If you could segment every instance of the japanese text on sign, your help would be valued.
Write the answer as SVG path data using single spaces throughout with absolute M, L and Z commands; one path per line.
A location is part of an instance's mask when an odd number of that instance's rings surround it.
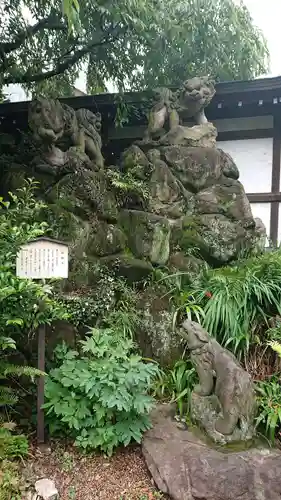
M 34 241 L 27 244 L 22 247 L 17 257 L 16 270 L 17 276 L 23 278 L 37 279 L 58 278 L 68 278 L 68 248 L 65 244 L 50 240 L 39 239 L 38 241 Z

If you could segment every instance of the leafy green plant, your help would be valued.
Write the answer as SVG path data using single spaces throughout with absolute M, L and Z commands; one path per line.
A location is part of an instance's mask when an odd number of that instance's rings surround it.
M 134 177 L 133 172 L 127 172 L 123 173 L 116 170 L 108 170 L 107 174 L 110 180 L 112 186 L 116 192 L 118 200 L 120 205 L 123 206 L 130 202 L 131 199 L 135 200 L 135 199 L 139 200 L 141 204 L 145 203 L 149 198 L 149 191 L 147 187 L 144 182 L 140 179 Z M 134 166 L 135 170 L 137 170 L 139 166 Z
M 22 500 L 24 497 L 24 492 L 26 491 L 25 482 L 21 476 L 18 464 L 4 459 L 1 463 L 0 484 L 0 500 Z
M 157 364 L 143 362 L 141 357 L 132 353 L 133 343 L 131 339 L 127 339 L 121 334 L 110 329 L 93 329 L 85 341 L 81 341 L 79 352 L 67 349 L 65 345 L 55 352 L 64 358 L 58 368 L 52 370 L 46 382 L 46 402 L 45 407 L 49 416 L 50 422 L 58 426 L 63 430 L 70 431 L 70 435 L 75 439 L 75 444 L 84 449 L 98 449 L 111 455 L 115 447 L 121 444 L 126 446 L 133 440 L 140 442 L 144 430 L 148 429 L 150 425 L 148 414 L 152 407 L 154 402 L 153 398 L 148 395 L 152 382 L 158 371 Z
M 109 327 L 115 328 L 121 333 L 122 333 L 125 338 L 128 337 L 133 339 L 137 327 L 140 323 L 141 319 L 140 313 L 139 315 L 135 309 L 129 310 L 121 308 L 113 311 L 108 315 L 105 320 Z
M 256 386 L 258 406 L 258 416 L 256 420 L 256 425 L 261 427 L 265 432 L 271 442 L 274 442 L 275 436 L 277 431 L 280 430 L 281 424 L 281 388 L 279 380 L 274 376 L 270 380 L 262 382 L 257 383 Z
M 209 269 L 204 271 L 201 277 L 201 287 L 195 291 L 205 314 L 203 325 L 212 335 L 216 336 L 219 342 L 230 349 L 239 357 L 246 359 L 249 353 L 251 344 L 258 340 L 258 333 L 264 324 L 263 330 L 267 329 L 268 318 L 276 314 L 280 314 L 281 308 L 281 290 L 280 286 L 281 272 L 281 251 L 277 251 L 263 254 L 263 255 L 247 259 L 235 265 L 213 270 Z
M 164 283 L 168 290 L 162 297 L 168 296 L 174 310 L 173 319 L 173 327 L 174 329 L 180 319 L 187 318 L 201 323 L 205 316 L 204 309 L 199 305 L 197 300 L 198 294 L 195 294 L 193 290 L 191 290 L 187 280 L 186 279 L 186 273 L 180 273 L 172 274 L 162 273 L 157 283 Z
M 191 393 L 196 382 L 196 373 L 190 361 L 181 359 L 175 363 L 172 369 L 160 371 L 154 383 L 154 391 L 153 393 L 157 398 L 167 400 L 172 403 L 176 403 L 179 415 L 182 417 L 184 413 L 189 414 L 190 410 Z
M 281 356 L 281 343 L 275 340 L 271 340 L 269 343 L 269 346 L 277 353 L 280 358 Z
M 0 427 L 0 460 L 7 459 L 23 458 L 27 456 L 28 452 L 28 442 L 26 436 L 22 435 L 13 434 L 10 428 L 10 423 L 4 424 Z
M 124 335 L 133 337 L 134 331 L 139 320 L 139 316 L 136 310 L 136 293 L 122 279 L 114 277 L 107 271 L 103 269 L 99 269 L 96 279 L 95 289 L 86 295 L 72 295 L 58 296 L 58 301 L 67 312 L 72 323 L 77 326 L 84 326 L 89 328 L 96 326 L 111 326 L 119 331 L 123 331 Z

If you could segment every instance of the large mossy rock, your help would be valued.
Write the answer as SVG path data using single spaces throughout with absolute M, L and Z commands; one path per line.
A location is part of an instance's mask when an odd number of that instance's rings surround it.
M 139 299 L 137 307 L 141 314 L 141 320 L 136 332 L 136 339 L 145 357 L 157 360 L 161 366 L 172 366 L 181 356 L 184 350 L 184 343 L 181 336 L 178 335 L 173 325 L 173 313 L 170 309 L 169 304 L 169 298 L 164 287 L 151 286 L 145 289 L 145 291 L 139 294 Z
M 192 127 L 170 123 L 170 130 L 157 141 L 148 139 L 132 145 L 122 154 L 119 167 L 105 167 L 101 152 L 101 116 L 84 109 L 76 111 L 64 104 L 46 99 L 39 99 L 30 104 L 29 121 L 32 138 L 33 158 L 30 166 L 44 185 L 43 190 L 49 203 L 57 210 L 61 203 L 75 216 L 75 235 L 70 230 L 71 248 L 80 246 L 80 258 L 110 266 L 119 259 L 119 270 L 128 275 L 143 276 L 150 272 L 151 266 L 164 266 L 173 269 L 193 270 L 204 260 L 213 265 L 223 265 L 237 258 L 241 250 L 253 250 L 258 243 L 262 246 L 265 232 L 261 222 L 254 219 L 243 187 L 239 180 L 239 171 L 231 157 L 216 147 L 216 130 L 213 124 L 204 121 Z M 198 261 L 190 263 L 190 255 L 196 248 Z M 182 106 L 191 105 L 184 89 Z M 128 273 L 131 262 L 133 273 Z
M 170 252 L 170 236 L 171 230 L 169 221 L 164 217 L 142 211 L 132 210 L 122 210 L 119 217 L 119 222 L 125 234 L 126 234 L 129 248 L 136 257 L 141 259 L 148 260 L 153 264 L 164 265 L 168 260 Z
M 223 265 L 237 258 L 241 251 L 251 251 L 263 246 L 265 242 L 265 229 L 261 222 L 253 217 L 249 201 L 242 185 L 239 180 L 239 172 L 231 157 L 221 150 L 214 147 L 188 146 L 171 144 L 167 146 L 160 143 L 156 147 L 154 142 L 150 148 L 148 143 L 139 146 L 140 151 L 137 156 L 142 158 L 142 163 L 146 173 L 146 181 L 150 194 L 148 210 L 167 219 L 170 225 L 170 246 L 169 259 L 180 251 L 187 256 L 196 248 L 202 259 L 213 265 Z M 130 238 L 133 254 L 137 251 L 136 239 L 136 235 Z M 132 157 L 130 148 L 124 153 L 123 158 Z M 156 259 L 150 262 L 163 264 L 163 260 Z M 144 153 L 150 165 L 149 169 L 143 158 Z M 134 144 L 133 149 L 136 157 L 137 148 Z M 136 171 L 136 165 L 132 165 L 132 170 Z M 165 244 L 166 250 L 169 245 Z

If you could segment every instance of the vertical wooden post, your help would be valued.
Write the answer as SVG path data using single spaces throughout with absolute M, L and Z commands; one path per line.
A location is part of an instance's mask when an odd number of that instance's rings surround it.
M 44 401 L 44 376 L 40 376 L 38 379 L 37 400 L 37 440 L 38 444 L 43 444 L 45 440 L 44 410 L 42 408 Z M 45 347 L 46 325 L 40 325 L 38 331 L 38 369 L 43 372 L 45 372 Z

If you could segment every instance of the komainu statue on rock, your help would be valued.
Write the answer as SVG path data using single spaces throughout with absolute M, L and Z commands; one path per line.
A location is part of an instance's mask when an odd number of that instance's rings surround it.
M 40 97 L 31 102 L 29 106 L 29 126 L 35 139 L 48 147 L 48 149 L 58 153 L 56 146 L 68 141 L 70 147 L 75 148 L 82 153 L 85 153 L 94 162 L 98 169 L 103 167 L 104 162 L 101 150 L 101 139 L 100 135 L 101 123 L 101 116 L 99 113 L 95 114 L 86 109 L 80 109 L 76 111 L 71 107 L 64 104 L 57 100 L 53 100 Z
M 242 368 L 232 353 L 225 349 L 196 322 L 185 320 L 181 334 L 187 342 L 191 355 L 191 359 L 196 369 L 199 379 L 199 385 L 195 386 L 192 398 L 192 407 L 191 411 L 193 419 L 204 428 L 208 435 L 218 442 L 226 442 L 251 439 L 254 431 L 255 403 L 254 387 L 249 374 Z
M 154 104 L 149 113 L 148 126 L 144 135 L 143 143 L 162 138 L 161 143 L 166 132 L 168 131 L 167 136 L 172 130 L 176 134 L 176 129 L 181 129 L 180 122 L 186 119 L 193 118 L 196 125 L 203 125 L 208 123 L 204 110 L 209 104 L 214 96 L 215 90 L 213 83 L 208 77 L 194 77 L 184 82 L 182 86 L 175 92 L 167 88 L 158 88 L 154 90 Z M 168 130 L 164 129 L 166 123 Z
M 208 122 L 204 110 L 209 105 L 215 94 L 215 88 L 213 82 L 207 77 L 194 77 L 184 82 L 182 86 L 177 92 L 177 110 L 180 116 L 187 118 L 193 118 L 197 126 Z

